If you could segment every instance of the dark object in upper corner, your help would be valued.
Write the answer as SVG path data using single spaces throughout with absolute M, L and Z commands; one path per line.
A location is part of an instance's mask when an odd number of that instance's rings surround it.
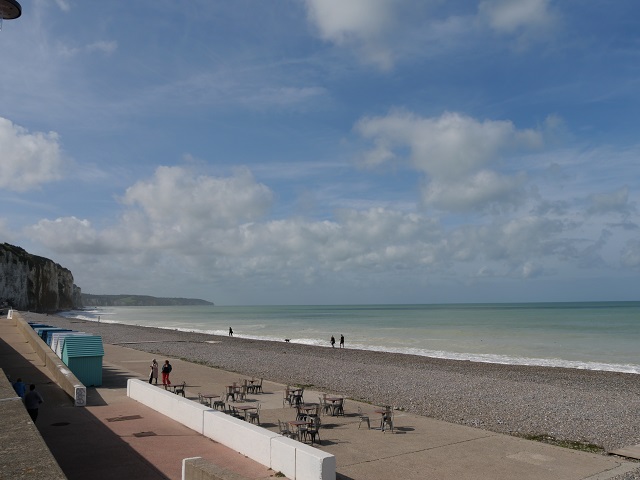
M 0 14 L 2 19 L 6 20 L 10 20 L 15 19 L 21 16 L 22 10 L 20 3 L 16 0 L 0 0 Z

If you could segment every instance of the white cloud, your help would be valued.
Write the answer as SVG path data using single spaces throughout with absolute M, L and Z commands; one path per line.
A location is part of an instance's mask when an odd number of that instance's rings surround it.
M 101 253 L 104 247 L 101 243 L 98 232 L 93 228 L 88 220 L 81 220 L 74 217 L 69 217 L 65 218 L 61 218 L 51 221 L 45 219 L 26 229 L 26 233 L 33 239 L 38 241 L 57 252 L 64 253 L 90 253 L 94 254 Z
M 632 268 L 636 268 L 640 267 L 640 240 L 635 239 L 627 242 L 621 254 L 621 262 L 623 266 Z
M 288 106 L 302 104 L 311 100 L 327 95 L 326 89 L 319 87 L 302 87 L 278 86 L 276 87 L 268 87 L 260 88 L 254 91 L 248 89 L 246 94 L 239 96 L 239 101 L 249 108 L 258 108 L 278 106 Z
M 56 52 L 61 56 L 69 58 L 85 53 L 99 52 L 108 55 L 114 54 L 118 47 L 118 43 L 115 41 L 98 41 L 96 42 L 82 46 L 69 46 L 66 44 L 61 43 L 57 44 L 57 48 Z
M 528 129 L 519 131 L 510 121 L 479 120 L 457 113 L 447 112 L 436 118 L 423 118 L 406 111 L 393 111 L 385 117 L 366 117 L 357 122 L 354 130 L 374 143 L 374 148 L 363 156 L 365 165 L 376 165 L 393 160 L 402 161 L 404 151 L 415 168 L 427 175 L 423 195 L 427 204 L 450 211 L 478 210 L 495 201 L 514 202 L 524 179 L 522 175 L 508 177 L 489 170 L 488 166 L 500 164 L 505 155 L 539 147 L 544 143 L 541 132 Z
M 549 8 L 550 0 L 485 0 L 479 3 L 479 13 L 486 16 L 491 27 L 500 32 L 506 32 L 511 33 L 518 29 L 548 24 L 552 22 L 553 16 Z
M 554 27 L 558 19 L 557 13 L 550 8 L 550 0 L 484 0 L 479 4 L 478 13 L 478 18 L 496 32 L 502 34 L 517 35 L 521 47 L 527 43 L 544 37 L 550 29 Z
M 383 70 L 388 70 L 401 60 L 413 61 L 417 58 L 464 49 L 471 43 L 480 42 L 488 30 L 515 40 L 514 47 L 521 49 L 534 42 L 546 39 L 558 23 L 560 16 L 550 5 L 550 0 L 484 0 L 479 2 L 477 10 L 473 10 L 473 5 L 452 6 L 446 2 L 435 1 L 411 2 L 396 0 L 305 0 L 308 20 L 316 29 L 319 37 L 340 47 L 354 51 L 362 62 L 374 65 Z
M 88 221 L 71 217 L 40 221 L 26 231 L 31 239 L 64 256 L 64 265 L 85 275 L 98 275 L 103 284 L 141 286 L 156 293 L 178 279 L 183 283 L 236 285 L 246 282 L 296 290 L 304 286 L 326 284 L 363 285 L 377 278 L 384 281 L 433 278 L 441 282 L 456 278 L 461 281 L 482 277 L 523 279 L 549 275 L 560 266 L 582 268 L 596 261 L 602 265 L 600 254 L 606 246 L 606 237 L 590 238 L 579 224 L 532 215 L 509 218 L 503 215 L 476 224 L 444 225 L 438 219 L 425 215 L 396 211 L 388 208 L 346 209 L 337 212 L 334 220 L 310 220 L 297 217 L 275 220 L 264 217 L 265 205 L 270 205 L 272 194 L 268 188 L 255 182 L 247 171 L 228 177 L 211 177 L 180 167 L 162 167 L 147 181 L 135 183 L 122 198 L 123 212 L 117 225 L 98 230 Z M 623 265 L 636 268 L 640 257 L 637 242 L 629 242 L 621 253 Z M 486 182 L 500 184 L 504 179 L 487 174 Z
M 370 139 L 375 143 L 375 148 L 366 154 L 365 162 L 373 164 L 391 158 L 390 152 L 394 148 L 401 150 L 409 147 L 412 162 L 419 169 L 435 177 L 450 179 L 463 177 L 501 159 L 502 154 L 522 148 L 534 148 L 542 145 L 542 135 L 534 130 L 517 130 L 511 121 L 478 120 L 455 112 L 447 112 L 436 118 L 424 118 L 405 111 L 393 111 L 385 117 L 366 117 L 358 121 L 355 128 L 363 137 Z
M 115 41 L 98 41 L 93 43 L 86 46 L 85 49 L 88 52 L 97 51 L 105 53 L 109 55 L 113 54 L 118 48 L 118 43 Z
M 234 177 L 220 178 L 203 175 L 195 175 L 190 171 L 182 167 L 158 167 L 151 181 L 141 181 L 128 188 L 122 200 L 125 205 L 140 208 L 151 221 L 177 226 L 194 221 L 217 227 L 237 224 L 257 219 L 269 209 L 272 201 L 272 193 L 266 186 L 256 183 L 249 170 L 239 170 Z
M 542 267 L 531 261 L 527 261 L 521 268 L 521 272 L 522 278 L 533 278 L 541 275 L 545 271 Z
M 57 132 L 44 133 L 40 132 L 30 133 L 24 128 L 14 124 L 10 120 L 0 117 L 0 151 L 2 155 L 0 162 L 0 187 L 10 190 L 20 192 L 29 190 L 45 183 L 55 181 L 61 178 L 64 160 Z
M 625 215 L 636 209 L 629 203 L 629 188 L 625 186 L 611 192 L 593 194 L 589 196 L 588 200 L 590 204 L 588 209 L 588 213 L 593 214 L 598 214 L 602 215 L 612 213 L 617 213 L 623 215 Z
M 55 2 L 61 10 L 66 12 L 70 11 L 70 5 L 68 1 L 66 0 L 55 0 Z
M 497 258 L 511 259 L 552 256 L 556 254 L 567 255 L 571 249 L 567 247 L 573 242 L 563 239 L 562 235 L 567 230 L 567 226 L 561 221 L 531 215 L 510 220 L 499 226 L 496 230 L 497 234 L 495 240 Z
M 90 222 L 72 217 L 44 220 L 26 230 L 29 236 L 57 252 L 64 253 L 72 252 L 101 254 L 106 252 L 134 254 L 139 251 L 154 252 L 165 252 L 170 256 L 178 254 L 184 248 L 187 256 L 204 251 L 220 254 L 237 255 L 253 246 L 251 221 L 258 219 L 268 211 L 272 202 L 272 192 L 265 186 L 255 182 L 251 174 L 245 170 L 239 170 L 234 177 L 216 177 L 195 174 L 186 168 L 178 167 L 159 167 L 149 181 L 140 181 L 127 189 L 121 200 L 124 210 L 117 224 L 98 232 L 92 228 Z
M 493 206 L 497 212 L 511 210 L 516 206 L 521 205 L 524 199 L 524 194 L 522 187 L 525 181 L 525 174 L 509 177 L 492 171 L 484 170 L 458 181 L 454 180 L 444 181 L 435 180 L 429 183 L 422 193 L 425 204 L 430 205 L 442 210 L 456 212 L 480 211 Z
M 309 20 L 317 27 L 321 38 L 341 46 L 352 46 L 361 52 L 367 62 L 372 63 L 384 69 L 390 68 L 393 62 L 391 51 L 386 44 L 384 37 L 394 22 L 394 9 L 398 2 L 393 0 L 306 0 Z
M 347 42 L 353 35 L 364 39 L 374 37 L 383 29 L 388 26 L 393 13 L 394 0 L 352 0 L 347 2 L 340 0 L 306 0 L 309 16 L 319 29 L 322 38 L 339 43 Z

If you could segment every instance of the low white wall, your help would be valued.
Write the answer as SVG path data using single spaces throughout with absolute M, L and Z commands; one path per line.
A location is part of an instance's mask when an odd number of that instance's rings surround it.
M 335 456 L 271 431 L 209 408 L 138 379 L 129 379 L 127 385 L 128 396 L 219 443 L 228 447 L 275 471 L 280 471 L 292 480 L 336 480 L 336 465 Z
M 137 379 L 129 379 L 127 385 L 127 395 L 131 398 L 163 414 L 203 435 L 204 421 L 204 413 L 211 410 L 209 407 L 182 397 L 162 388 Z
M 336 461 L 335 456 L 322 451 L 305 444 L 300 444 L 296 449 L 296 469 L 294 478 L 308 480 L 322 480 L 330 478 L 335 480 L 336 474 Z
M 204 430 L 203 434 L 207 437 L 232 449 L 266 466 L 270 466 L 271 462 L 271 439 L 279 436 L 279 434 L 218 411 L 212 411 L 205 414 L 204 425 Z
M 286 437 L 280 436 L 271 440 L 271 468 L 275 471 L 280 471 L 289 478 L 294 479 L 314 480 L 335 479 L 336 473 L 336 463 L 335 456 L 327 453 L 308 445 Z
M 279 438 L 274 439 L 271 444 L 271 468 L 276 472 L 282 472 L 288 479 L 296 479 L 296 448 L 303 444 L 297 441 L 287 437 L 279 436 Z M 302 479 L 307 477 L 299 476 L 297 478 Z

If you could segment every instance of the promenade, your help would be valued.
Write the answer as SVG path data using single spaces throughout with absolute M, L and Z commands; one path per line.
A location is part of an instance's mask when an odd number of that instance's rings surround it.
M 98 388 L 88 388 L 88 407 L 73 407 L 70 398 L 50 381 L 39 362 L 17 330 L 2 320 L 0 324 L 0 352 L 3 370 L 14 379 L 20 375 L 26 382 L 36 383 L 46 402 L 42 407 L 37 426 L 68 479 L 97 479 L 180 479 L 182 458 L 199 456 L 246 478 L 269 478 L 276 473 L 188 429 L 126 397 L 126 379 L 131 378 L 146 379 L 152 355 L 122 346 L 105 344 L 103 371 L 104 384 Z M 457 479 L 606 480 L 636 469 L 638 465 L 622 458 L 582 452 L 399 412 L 395 419 L 396 433 L 383 433 L 377 429 L 359 428 L 358 406 L 370 415 L 372 426 L 376 425 L 375 407 L 346 400 L 345 417 L 322 416 L 321 449 L 336 456 L 338 479 Z M 170 358 L 173 368 L 172 383 L 187 381 L 186 395 L 197 401 L 198 392 L 222 393 L 224 386 L 243 378 L 238 374 Z M 277 420 L 287 421 L 295 419 L 295 410 L 282 404 L 285 385 L 264 381 L 262 394 L 250 395 L 249 402 L 261 403 L 261 425 L 277 431 Z M 321 392 L 306 390 L 305 401 L 317 401 Z M 24 320 L 31 320 L 30 314 L 23 314 Z

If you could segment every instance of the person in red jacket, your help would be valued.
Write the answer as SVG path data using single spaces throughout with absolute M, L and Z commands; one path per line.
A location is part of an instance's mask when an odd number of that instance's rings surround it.
M 172 370 L 172 366 L 170 364 L 169 360 L 165 360 L 165 362 L 163 366 L 161 371 L 162 373 L 162 382 L 166 389 L 168 385 L 171 385 L 170 378 L 169 380 L 169 375 Z

